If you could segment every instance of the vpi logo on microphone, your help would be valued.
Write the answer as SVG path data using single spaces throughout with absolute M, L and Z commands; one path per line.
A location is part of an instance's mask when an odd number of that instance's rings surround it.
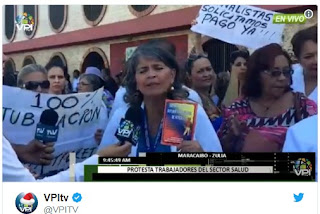
M 24 15 L 20 15 L 16 16 L 16 18 L 15 23 L 18 30 L 31 31 L 33 31 L 34 25 L 34 20 L 33 16 L 30 16 L 32 15 L 26 13 L 25 11 L 23 14 Z
M 305 158 L 299 158 L 298 160 L 294 162 L 293 169 L 296 175 L 299 176 L 311 176 L 312 166 L 312 162 Z
M 121 123 L 120 127 L 118 129 L 119 136 L 120 135 L 123 137 L 129 138 L 131 134 L 133 131 L 134 125 L 131 121 L 125 120 L 124 119 Z

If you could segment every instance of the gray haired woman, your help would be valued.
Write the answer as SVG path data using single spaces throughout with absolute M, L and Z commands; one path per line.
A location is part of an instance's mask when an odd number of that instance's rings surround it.
M 35 64 L 31 64 L 22 68 L 22 69 L 19 73 L 17 79 L 17 86 L 24 89 L 42 93 L 48 93 L 49 87 L 50 87 L 50 83 L 47 78 L 47 72 L 45 68 L 43 66 Z
M 178 146 L 169 146 L 161 144 L 161 139 L 163 128 L 163 122 L 165 103 L 166 99 L 185 100 L 188 96 L 188 92 L 183 89 L 180 80 L 180 70 L 177 62 L 173 55 L 165 50 L 146 44 L 138 47 L 133 54 L 128 63 L 127 70 L 127 74 L 125 79 L 126 85 L 126 91 L 125 100 L 129 106 L 117 109 L 109 121 L 102 139 L 100 147 L 107 145 L 115 144 L 119 141 L 114 135 L 122 118 L 124 118 L 129 107 L 141 109 L 140 115 L 136 115 L 140 120 L 141 134 L 139 134 L 137 145 L 132 145 L 130 156 L 138 156 L 140 152 L 175 152 L 180 150 L 182 152 L 209 152 L 213 151 L 218 152 L 222 151 L 219 140 L 205 112 L 201 106 L 198 106 L 196 114 L 194 138 L 188 141 L 184 141 Z M 123 154 L 125 157 L 127 154 Z
M 92 92 L 97 90 L 104 86 L 104 83 L 102 79 L 98 76 L 94 74 L 82 74 L 79 79 L 78 87 L 78 91 L 79 93 L 88 92 Z M 112 107 L 113 102 L 113 98 L 109 91 L 104 90 L 102 98 L 102 100 L 106 106 L 107 110 L 108 118 Z M 100 144 L 103 133 L 103 131 L 102 129 L 98 129 L 95 133 L 95 138 L 98 144 Z
M 99 88 L 103 87 L 103 83 L 98 76 L 97 76 L 93 74 L 82 74 L 79 79 L 78 88 L 78 92 L 92 92 L 99 89 Z

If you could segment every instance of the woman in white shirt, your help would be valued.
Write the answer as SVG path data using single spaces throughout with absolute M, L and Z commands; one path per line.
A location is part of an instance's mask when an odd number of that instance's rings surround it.
M 317 103 L 317 64 L 318 60 L 317 51 L 317 26 L 313 26 L 311 27 L 300 31 L 295 34 L 291 41 L 295 55 L 299 61 L 300 65 L 293 65 L 294 72 L 292 78 L 293 81 L 292 86 L 293 90 L 295 91 L 304 93 L 307 97 Z
M 317 132 L 318 117 L 319 116 L 315 115 L 301 121 L 288 129 L 286 136 L 286 138 L 283 149 L 283 152 L 317 152 L 317 148 L 318 142 L 317 138 L 318 133 Z
M 176 55 L 176 49 L 174 45 L 168 41 L 164 39 L 152 39 L 154 40 L 150 40 L 144 45 L 149 45 L 155 47 L 160 48 L 166 51 L 167 51 L 175 57 Z M 122 87 L 121 85 L 116 93 L 115 98 L 110 115 L 110 117 L 112 117 L 115 111 L 120 108 L 128 106 L 126 105 L 128 104 L 124 101 L 124 97 L 127 91 L 124 85 L 125 85 L 124 83 Z M 188 99 L 201 105 L 202 105 L 202 102 L 200 97 L 197 92 L 196 92 L 192 89 L 189 88 L 184 85 L 183 84 L 183 88 L 184 88 L 189 92 Z
M 140 137 L 137 145 L 132 147 L 130 156 L 136 156 L 141 152 L 174 152 L 179 149 L 183 152 L 221 152 L 222 150 L 219 140 L 205 112 L 202 107 L 198 105 L 196 120 L 195 135 L 193 141 L 182 141 L 180 148 L 161 145 L 162 121 L 164 111 L 165 101 L 167 98 L 172 99 L 186 99 L 188 94 L 186 90 L 182 88 L 182 85 L 179 80 L 179 67 L 175 59 L 171 54 L 164 50 L 150 45 L 143 45 L 138 47 L 130 59 L 127 69 L 126 82 L 127 93 L 125 97 L 126 101 L 130 106 L 135 107 L 141 106 L 144 109 L 142 117 L 145 118 L 144 123 L 142 127 L 147 127 L 141 131 L 143 137 Z M 121 118 L 123 119 L 128 107 L 117 109 L 109 122 L 102 139 L 101 146 L 105 146 L 109 143 L 117 143 L 118 141 L 114 135 L 119 125 Z

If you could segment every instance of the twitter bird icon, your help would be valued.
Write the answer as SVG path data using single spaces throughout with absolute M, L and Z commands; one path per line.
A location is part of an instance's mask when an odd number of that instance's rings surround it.
M 303 193 L 299 193 L 299 195 L 294 194 L 295 203 L 296 202 L 300 202 L 303 198 L 304 194 Z

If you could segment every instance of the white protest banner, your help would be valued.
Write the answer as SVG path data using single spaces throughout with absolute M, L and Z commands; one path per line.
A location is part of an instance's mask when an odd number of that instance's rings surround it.
M 107 121 L 107 110 L 102 101 L 103 88 L 91 93 L 85 93 L 62 95 L 43 94 L 12 87 L 3 86 L 3 134 L 11 143 L 24 145 L 29 143 L 35 136 L 36 127 L 39 122 L 41 114 L 45 110 L 50 108 L 55 110 L 59 116 L 58 122 L 59 132 L 57 141 L 55 144 L 54 158 L 49 166 L 45 166 L 30 164 L 31 170 L 42 176 L 48 176 L 69 168 L 69 152 L 76 152 L 76 161 L 81 162 L 94 154 L 97 148 L 97 144 L 94 139 L 94 134 L 97 129 L 105 129 Z
M 200 10 L 197 19 L 197 24 L 190 29 L 195 32 L 221 40 L 233 44 L 247 46 L 245 47 L 256 49 L 271 43 L 276 43 L 280 44 L 282 41 L 282 35 L 284 27 L 284 24 L 273 24 L 273 15 L 277 13 L 256 7 L 244 5 L 203 5 Z

